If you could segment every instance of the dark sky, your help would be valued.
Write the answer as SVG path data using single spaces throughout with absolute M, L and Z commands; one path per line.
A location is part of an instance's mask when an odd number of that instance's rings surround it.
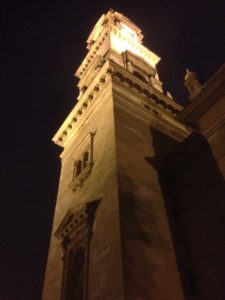
M 50 140 L 74 105 L 78 93 L 76 88 L 77 80 L 72 76 L 86 54 L 86 39 L 100 16 L 111 8 L 123 13 L 142 29 L 144 36 L 144 44 L 162 58 L 158 68 L 160 77 L 164 84 L 165 89 L 170 91 L 174 98 L 183 103 L 187 103 L 183 80 L 186 67 L 197 72 L 205 82 L 224 62 L 225 47 L 224 1 L 216 0 L 145 1 L 141 0 L 117 1 L 89 1 L 85 0 L 77 1 L 20 1 L 11 2 L 1 1 L 1 82 L 3 94 L 0 101 L 0 119 L 2 136 L 1 140 L 0 223 L 1 236 L 0 245 L 0 300 L 41 300 L 41 294 L 58 182 L 60 171 L 59 149 Z

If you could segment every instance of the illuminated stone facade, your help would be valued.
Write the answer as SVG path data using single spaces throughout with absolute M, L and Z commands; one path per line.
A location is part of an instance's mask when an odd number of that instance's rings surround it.
M 160 300 L 187 299 L 182 270 L 178 264 L 176 241 L 170 219 L 167 188 L 165 189 L 166 175 L 169 171 L 170 159 L 166 170 L 165 166 L 169 156 L 195 130 L 185 120 L 177 118 L 183 108 L 174 101 L 169 93 L 163 92 L 163 87 L 156 70 L 156 66 L 160 58 L 142 45 L 142 37 L 141 30 L 127 18 L 118 12 L 110 11 L 100 18 L 87 40 L 88 53 L 75 75 L 80 79 L 78 86 L 80 93 L 76 105 L 52 140 L 63 148 L 61 156 L 62 167 L 43 292 L 43 300 L 104 300 L 145 300 L 149 299 Z M 165 178 L 160 175 L 163 169 Z

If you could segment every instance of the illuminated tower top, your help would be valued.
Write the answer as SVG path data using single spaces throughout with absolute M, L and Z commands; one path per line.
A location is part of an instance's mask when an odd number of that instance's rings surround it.
M 96 24 L 94 28 L 89 36 L 87 40 L 87 49 L 90 50 L 79 68 L 76 73 L 76 77 L 82 78 L 96 54 L 105 56 L 106 52 L 110 50 L 114 51 L 118 54 L 120 54 L 127 50 L 135 54 L 139 57 L 143 59 L 148 64 L 155 68 L 156 64 L 160 61 L 160 58 L 155 54 L 142 45 L 143 36 L 141 33 L 141 29 L 137 27 L 134 23 L 120 13 L 111 11 L 106 14 L 107 15 L 103 14 Z
M 142 43 L 143 36 L 140 28 L 120 13 L 110 10 L 107 14 L 103 14 L 97 22 L 87 40 L 87 45 L 88 53 L 74 75 L 80 79 L 78 85 L 79 91 L 78 102 L 53 139 L 56 144 L 64 147 L 73 137 L 71 134 L 78 125 L 78 121 L 88 105 L 88 102 L 92 100 L 99 90 L 106 78 L 119 77 L 120 81 L 129 86 L 129 90 L 136 89 L 141 97 L 146 97 L 145 108 L 150 104 L 155 110 L 161 110 L 165 116 L 169 114 L 171 120 L 183 108 L 175 102 L 169 92 L 164 93 L 162 87 L 162 83 L 159 78 L 156 68 L 157 63 L 160 61 L 160 57 L 145 47 Z

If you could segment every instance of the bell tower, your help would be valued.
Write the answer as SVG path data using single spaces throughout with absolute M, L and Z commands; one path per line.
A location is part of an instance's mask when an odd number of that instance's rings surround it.
M 43 293 L 43 300 L 147 300 L 184 299 L 177 263 L 169 226 L 159 174 L 160 167 L 170 150 L 189 134 L 189 129 L 174 118 L 183 108 L 175 102 L 169 93 L 164 93 L 162 84 L 157 73 L 156 66 L 160 58 L 142 44 L 143 35 L 138 27 L 122 14 L 111 10 L 100 18 L 87 40 L 87 54 L 77 71 L 79 94 L 77 103 L 52 140 L 62 148 L 61 159 L 61 172 Z

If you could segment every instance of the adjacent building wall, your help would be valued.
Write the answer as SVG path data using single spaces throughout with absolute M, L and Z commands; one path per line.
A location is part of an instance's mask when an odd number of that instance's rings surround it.
M 201 91 L 181 113 L 178 117 L 179 120 L 197 128 L 194 133 L 190 136 L 168 156 L 163 168 L 161 180 L 165 196 L 169 219 L 185 294 L 187 299 L 201 299 L 208 300 L 213 299 L 222 300 L 225 296 L 225 241 L 224 237 L 225 227 L 225 183 L 224 179 L 225 169 L 224 158 L 225 160 L 225 65 L 203 86 Z

